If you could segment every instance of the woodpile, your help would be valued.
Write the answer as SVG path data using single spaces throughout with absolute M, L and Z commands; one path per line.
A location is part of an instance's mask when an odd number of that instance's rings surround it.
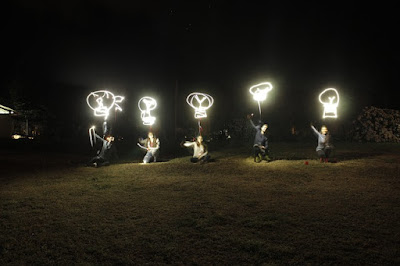
M 400 142 L 400 110 L 382 109 L 371 106 L 371 107 L 364 107 L 361 113 L 353 122 L 353 131 L 352 133 L 354 140 L 360 141 L 375 142 Z

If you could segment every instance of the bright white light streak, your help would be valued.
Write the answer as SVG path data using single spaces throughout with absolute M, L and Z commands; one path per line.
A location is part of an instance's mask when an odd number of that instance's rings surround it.
M 195 110 L 195 115 L 193 116 L 197 119 L 208 117 L 207 116 L 206 110 L 210 108 L 213 104 L 214 100 L 210 95 L 204 93 L 194 92 L 190 94 L 189 94 L 186 99 L 187 103 Z
M 260 117 L 261 115 L 261 109 L 260 102 L 266 100 L 268 92 L 272 90 L 273 87 L 271 83 L 267 82 L 262 82 L 264 83 L 260 83 L 251 87 L 250 86 L 249 92 L 253 95 L 253 99 L 257 101 L 258 102 Z
M 116 96 L 112 93 L 109 91 L 104 90 L 100 90 L 98 91 L 92 92 L 88 95 L 86 100 L 88 105 L 94 112 L 94 116 L 104 117 L 104 121 L 108 118 L 111 108 L 115 108 L 115 110 L 122 111 L 122 108 L 118 105 L 124 100 L 124 96 Z
M 153 125 L 156 119 L 156 117 L 154 117 L 151 115 L 151 111 L 155 109 L 157 107 L 157 103 L 155 99 L 151 98 L 152 97 L 144 96 L 146 97 L 142 97 L 138 102 L 138 107 L 141 112 L 141 118 L 143 122 L 143 125 L 149 125 L 149 126 Z
M 333 88 L 328 88 L 326 89 L 320 93 L 319 97 L 319 101 L 323 104 L 324 109 L 323 114 L 323 118 L 337 118 L 337 109 L 339 102 L 339 95 L 337 90 Z
M 89 137 L 92 148 L 94 145 L 95 143 L 96 145 L 96 139 L 95 126 L 91 126 L 93 127 L 89 128 Z

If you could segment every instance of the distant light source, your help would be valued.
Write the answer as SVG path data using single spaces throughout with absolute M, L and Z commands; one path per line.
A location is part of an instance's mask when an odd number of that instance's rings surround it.
M 208 117 L 207 116 L 206 110 L 207 110 L 213 105 L 214 99 L 209 95 L 204 93 L 194 92 L 187 96 L 186 100 L 190 107 L 191 106 L 195 111 L 195 115 L 193 116 L 197 119 Z
M 104 90 L 100 90 L 98 91 L 92 92 L 87 96 L 86 100 L 88 105 L 94 112 L 94 116 L 104 117 L 104 121 L 108 118 L 110 110 L 115 107 L 115 110 L 122 111 L 122 108 L 117 104 L 120 103 L 124 100 L 124 96 L 116 96 L 112 93 L 110 91 Z
M 249 92 L 253 95 L 253 99 L 257 101 L 258 103 L 260 116 L 261 118 L 261 107 L 260 102 L 266 100 L 268 92 L 272 90 L 273 87 L 271 83 L 269 82 L 263 82 L 250 87 Z
M 339 95 L 337 90 L 333 88 L 328 88 L 326 89 L 320 93 L 319 97 L 319 101 L 323 104 L 324 109 L 323 114 L 323 118 L 337 118 L 337 109 L 339 102 Z
M 144 96 L 146 97 L 142 97 L 138 102 L 138 107 L 141 112 L 141 118 L 143 122 L 143 125 L 149 125 L 149 126 L 153 125 L 156 119 L 156 117 L 153 117 L 150 112 L 156 108 L 157 107 L 157 103 L 155 99 L 151 98 L 152 97 Z
M 21 138 L 25 138 L 23 136 L 18 134 L 15 134 L 11 136 L 12 139 L 16 139 L 16 140 Z

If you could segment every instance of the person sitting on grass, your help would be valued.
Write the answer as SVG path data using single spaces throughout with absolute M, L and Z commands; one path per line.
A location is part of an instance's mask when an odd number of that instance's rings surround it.
M 102 146 L 100 150 L 97 151 L 97 155 L 94 157 L 89 161 L 88 166 L 100 167 L 101 166 L 106 166 L 110 165 L 110 161 L 115 158 L 118 158 L 115 147 L 113 146 L 114 138 L 114 137 L 110 135 L 106 135 L 104 139 L 99 136 L 99 135 L 95 134 L 96 139 L 100 140 L 102 142 Z
M 156 138 L 152 132 L 149 132 L 148 134 L 148 138 L 144 139 L 140 138 L 139 141 L 143 146 L 140 147 L 144 148 L 147 151 L 143 159 L 143 163 L 145 164 L 150 162 L 153 157 L 153 161 L 156 162 L 159 154 L 160 142 L 158 138 Z
M 311 123 L 311 130 L 312 128 L 314 134 L 318 139 L 318 144 L 316 148 L 317 155 L 318 155 L 320 162 L 328 162 L 333 147 L 330 142 L 330 135 L 328 129 L 324 124 L 323 127 L 322 125 L 320 133 Z
M 188 147 L 192 147 L 193 149 L 193 155 L 191 159 L 190 160 L 193 164 L 198 162 L 201 164 L 205 163 L 209 161 L 211 156 L 208 153 L 207 145 L 203 143 L 203 138 L 200 134 L 194 142 L 186 141 L 185 143 L 184 141 L 183 146 Z
M 271 161 L 269 154 L 268 139 L 266 135 L 266 131 L 268 127 L 268 124 L 259 122 L 261 123 L 260 124 L 256 126 L 253 122 L 251 118 L 252 118 L 253 114 L 247 116 L 253 128 L 257 130 L 254 140 L 253 148 L 253 152 L 254 162 L 260 163 L 264 158 L 267 162 Z

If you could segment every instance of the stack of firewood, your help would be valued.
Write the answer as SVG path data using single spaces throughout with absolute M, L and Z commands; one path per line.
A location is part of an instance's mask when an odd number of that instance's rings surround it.
M 358 141 L 377 142 L 400 142 L 400 111 L 396 110 L 388 109 L 382 109 L 370 106 L 372 107 L 364 107 L 361 113 L 353 122 L 353 138 Z

